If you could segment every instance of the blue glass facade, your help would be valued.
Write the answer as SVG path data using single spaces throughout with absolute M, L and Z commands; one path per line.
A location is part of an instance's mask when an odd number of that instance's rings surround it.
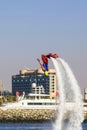
M 21 95 L 24 91 L 26 95 L 32 92 L 32 84 L 35 83 L 36 83 L 36 87 L 37 86 L 43 85 L 45 94 L 49 94 L 50 92 L 49 88 L 50 90 L 49 85 L 49 76 L 45 76 L 45 75 L 41 73 L 37 73 L 36 71 L 32 73 L 28 73 L 15 75 L 12 76 L 12 91 L 13 95 L 16 95 L 16 92 L 19 92 Z

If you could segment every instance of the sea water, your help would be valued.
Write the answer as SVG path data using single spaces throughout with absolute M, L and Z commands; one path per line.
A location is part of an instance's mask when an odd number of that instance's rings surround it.
M 0 126 L 0 130 L 53 130 L 53 124 L 51 123 L 1 123 Z M 85 123 L 83 123 L 82 126 L 82 130 L 87 130 L 87 124 Z

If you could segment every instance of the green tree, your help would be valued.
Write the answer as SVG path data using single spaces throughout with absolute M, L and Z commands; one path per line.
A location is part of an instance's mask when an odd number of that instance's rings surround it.
M 16 101 L 16 97 L 11 95 L 7 95 L 9 96 L 6 96 L 7 102 L 15 102 Z

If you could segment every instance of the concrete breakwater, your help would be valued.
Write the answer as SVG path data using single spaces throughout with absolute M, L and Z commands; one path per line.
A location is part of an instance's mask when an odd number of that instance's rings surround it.
M 51 121 L 55 120 L 57 113 L 57 111 L 53 110 L 0 110 L 0 122 L 23 122 L 21 121 L 25 122 L 29 122 L 44 121 Z

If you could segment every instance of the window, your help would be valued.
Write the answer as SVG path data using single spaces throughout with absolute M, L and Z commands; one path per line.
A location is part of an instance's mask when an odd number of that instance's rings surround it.
M 15 80 L 12 81 L 15 82 Z

